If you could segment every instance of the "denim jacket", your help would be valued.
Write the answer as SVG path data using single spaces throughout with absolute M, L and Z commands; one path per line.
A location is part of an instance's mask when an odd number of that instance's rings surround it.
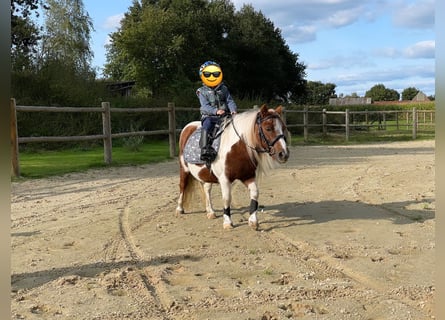
M 217 87 L 213 88 L 204 85 L 196 91 L 198 97 L 200 102 L 200 111 L 203 118 L 209 116 L 214 116 L 217 114 L 217 110 L 221 109 L 226 111 L 226 113 L 237 112 L 237 106 L 232 98 L 228 89 L 222 82 Z

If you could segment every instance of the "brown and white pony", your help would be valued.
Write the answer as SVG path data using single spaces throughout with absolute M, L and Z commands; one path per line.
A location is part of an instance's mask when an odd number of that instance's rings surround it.
M 265 104 L 259 109 L 254 109 L 234 115 L 231 122 L 227 125 L 221 136 L 220 147 L 216 158 L 209 169 L 203 164 L 193 164 L 185 162 L 183 153 L 187 140 L 196 129 L 201 126 L 201 121 L 195 121 L 186 125 L 180 133 L 179 143 L 180 181 L 180 193 L 176 210 L 177 214 L 184 214 L 184 205 L 190 197 L 194 183 L 190 180 L 195 179 L 201 183 L 204 191 L 207 216 L 210 219 L 216 218 L 211 199 L 211 192 L 212 184 L 220 183 L 224 207 L 223 222 L 224 229 L 234 228 L 230 212 L 232 183 L 238 179 L 247 187 L 250 193 L 250 216 L 248 220 L 250 226 L 256 230 L 258 226 L 257 214 L 259 193 L 257 183 L 257 177 L 261 174 L 266 174 L 279 163 L 285 163 L 289 157 L 287 142 L 288 131 L 281 117 L 282 113 L 282 106 L 269 110 Z

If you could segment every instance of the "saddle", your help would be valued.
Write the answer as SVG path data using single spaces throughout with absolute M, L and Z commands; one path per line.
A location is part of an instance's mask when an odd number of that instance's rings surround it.
M 188 163 L 195 164 L 205 164 L 206 162 L 200 159 L 201 149 L 199 143 L 201 132 L 202 127 L 198 127 L 192 134 L 187 141 L 183 151 L 184 160 Z M 231 120 L 229 121 L 224 121 L 219 125 L 215 126 L 215 128 L 211 138 L 212 138 L 212 146 L 216 153 L 218 153 L 222 133 L 227 126 Z

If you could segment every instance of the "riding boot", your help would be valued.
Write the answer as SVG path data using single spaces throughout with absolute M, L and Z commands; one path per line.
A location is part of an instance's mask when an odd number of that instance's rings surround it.
M 216 152 L 215 151 L 211 145 L 212 144 L 212 140 L 209 136 L 207 131 L 203 127 L 201 130 L 201 135 L 199 143 L 201 150 L 201 152 L 200 159 L 207 162 L 206 163 L 207 167 L 210 167 L 210 163 L 214 160 L 216 156 Z

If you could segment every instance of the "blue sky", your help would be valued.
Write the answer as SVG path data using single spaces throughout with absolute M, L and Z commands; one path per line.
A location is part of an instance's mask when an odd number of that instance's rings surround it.
M 336 93 L 345 95 L 355 93 L 361 96 L 375 84 L 383 83 L 387 88 L 394 89 L 401 93 L 406 87 L 416 87 L 428 95 L 435 95 L 435 57 L 434 0 L 272 0 L 231 0 L 238 11 L 244 3 L 252 4 L 255 9 L 261 12 L 273 22 L 275 26 L 281 29 L 283 37 L 291 50 L 299 55 L 299 60 L 307 66 L 307 80 L 336 84 Z M 104 46 L 108 40 L 108 35 L 118 29 L 120 20 L 131 5 L 133 0 L 84 0 L 85 8 L 93 21 L 95 31 L 92 35 L 91 45 L 94 52 L 93 66 L 99 68 L 99 73 L 106 60 L 106 50 Z

